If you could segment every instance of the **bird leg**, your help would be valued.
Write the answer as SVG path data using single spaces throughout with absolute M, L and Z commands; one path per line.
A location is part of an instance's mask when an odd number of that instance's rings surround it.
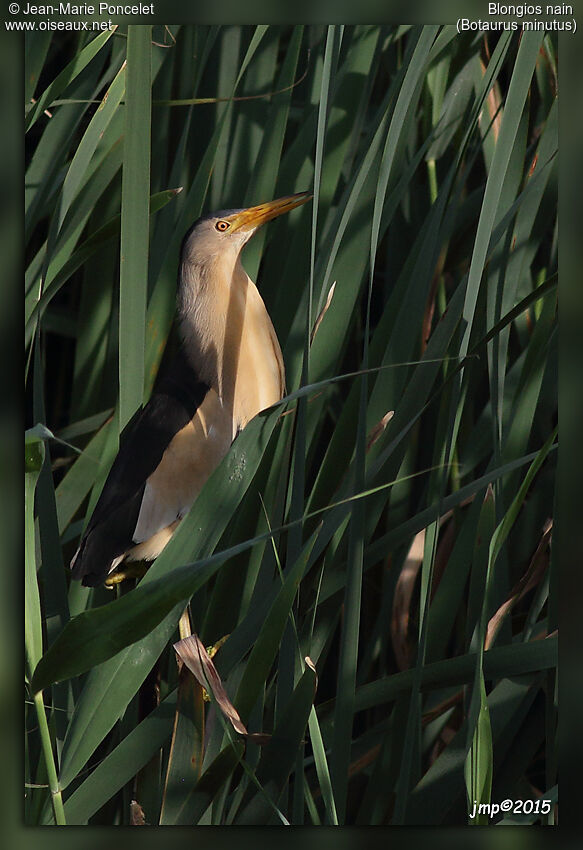
M 179 632 L 181 640 L 188 637 L 192 634 L 192 630 L 190 620 L 188 605 L 181 616 L 179 623 Z

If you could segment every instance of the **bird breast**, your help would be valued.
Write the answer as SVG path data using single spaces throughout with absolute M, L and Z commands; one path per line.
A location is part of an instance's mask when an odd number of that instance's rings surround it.
M 259 412 L 280 400 L 284 393 L 284 368 L 280 346 L 272 324 L 261 297 L 253 283 L 249 280 L 242 322 L 241 339 L 239 352 L 230 351 L 228 344 L 224 347 L 227 360 L 232 354 L 232 361 L 224 364 L 225 383 L 230 382 L 232 388 L 234 419 L 237 424 L 237 428 L 241 428 Z M 230 331 L 227 327 L 226 335 L 228 340 Z
M 207 280 L 200 281 L 191 309 L 182 316 L 182 332 L 186 347 L 194 367 L 204 381 L 215 389 L 221 402 L 232 418 L 232 438 L 259 412 L 283 398 L 285 384 L 283 358 L 276 334 L 262 299 L 256 287 L 237 259 L 234 268 L 215 268 Z

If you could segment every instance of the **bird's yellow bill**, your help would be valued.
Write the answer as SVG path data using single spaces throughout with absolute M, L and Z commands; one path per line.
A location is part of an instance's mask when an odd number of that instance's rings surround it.
M 237 230 L 254 230 L 266 222 L 307 202 L 312 198 L 312 194 L 305 192 L 287 196 L 246 209 L 239 212 L 229 219 L 231 223 L 231 232 Z

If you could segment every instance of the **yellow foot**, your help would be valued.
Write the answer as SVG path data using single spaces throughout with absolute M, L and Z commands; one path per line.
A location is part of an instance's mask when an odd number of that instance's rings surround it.
M 231 634 L 227 634 L 214 644 L 206 648 L 210 658 L 213 658 L 214 656 L 226 641 Z
M 132 578 L 142 578 L 148 570 L 148 564 L 137 562 L 135 563 L 124 564 L 124 566 L 110 574 L 105 582 L 105 586 L 111 589 L 112 588 L 126 580 Z
M 229 634 L 227 634 L 214 644 L 206 648 L 209 656 L 211 660 L 225 642 L 229 638 Z M 211 699 L 205 687 L 202 688 L 203 702 L 210 702 Z

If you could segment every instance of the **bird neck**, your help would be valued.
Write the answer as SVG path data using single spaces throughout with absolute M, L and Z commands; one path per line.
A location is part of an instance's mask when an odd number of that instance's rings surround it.
M 211 263 L 199 269 L 191 262 L 181 273 L 183 291 L 179 296 L 179 312 L 182 334 L 187 355 L 200 378 L 216 391 L 222 403 L 231 413 L 233 420 L 233 434 L 262 409 L 278 401 L 283 396 L 284 378 L 281 351 L 270 319 L 257 289 L 243 268 L 238 254 L 235 258 L 223 255 L 214 257 Z

